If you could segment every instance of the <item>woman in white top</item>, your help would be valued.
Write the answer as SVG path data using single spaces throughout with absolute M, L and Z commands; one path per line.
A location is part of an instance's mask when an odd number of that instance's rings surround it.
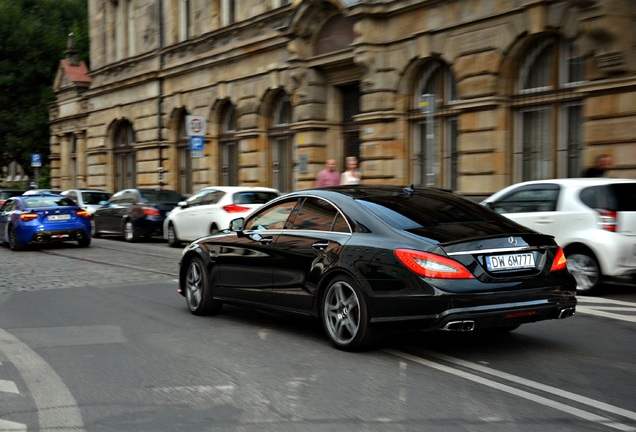
M 340 185 L 352 185 L 359 184 L 361 177 L 361 172 L 357 169 L 358 162 L 356 156 L 350 156 L 346 158 L 346 170 L 341 174 L 341 178 Z

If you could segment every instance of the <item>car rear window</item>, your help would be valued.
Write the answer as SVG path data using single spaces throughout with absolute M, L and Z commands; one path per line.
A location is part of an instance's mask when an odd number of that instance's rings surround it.
M 249 191 L 245 192 L 238 192 L 233 195 L 233 203 L 238 205 L 239 204 L 264 204 L 278 196 L 275 192 L 263 191 Z
M 63 206 L 76 206 L 76 203 L 72 199 L 64 197 L 64 198 L 52 196 L 49 197 L 46 196 L 42 197 L 34 197 L 26 199 L 23 201 L 26 208 L 50 207 Z
M 407 230 L 422 227 L 451 224 L 464 224 L 474 222 L 494 222 L 501 223 L 501 218 L 490 210 L 478 204 L 462 198 L 451 195 L 420 195 L 397 194 L 389 196 L 366 197 L 358 201 L 390 225 L 400 229 Z
M 167 190 L 157 190 L 155 191 L 142 191 L 141 194 L 145 201 L 151 203 L 177 203 L 183 200 L 183 198 L 180 194 L 175 191 Z
M 588 206 L 595 209 L 601 209 L 624 212 L 627 211 L 636 211 L 636 182 L 632 183 L 618 183 L 607 185 L 588 187 L 581 191 L 580 196 L 581 201 Z
M 105 192 L 81 192 L 82 198 L 84 203 L 88 205 L 97 205 L 103 201 L 108 201 L 111 195 Z

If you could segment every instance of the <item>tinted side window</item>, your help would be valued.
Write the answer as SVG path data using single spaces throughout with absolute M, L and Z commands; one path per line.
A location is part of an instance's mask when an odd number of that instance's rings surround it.
M 256 230 L 279 229 L 283 229 L 289 217 L 297 203 L 296 199 L 279 203 L 256 214 L 248 220 L 245 225 L 245 230 Z
M 340 214 L 336 208 L 330 203 L 322 199 L 316 198 L 307 198 L 300 209 L 293 223 L 292 229 L 311 230 L 330 231 L 334 230 L 334 223 Z M 340 215 L 339 230 L 343 229 L 342 222 L 346 223 Z
M 204 205 L 202 204 L 207 204 L 208 197 L 215 192 L 213 191 L 200 191 L 189 198 L 188 198 L 187 202 L 190 207 Z
M 233 194 L 233 203 L 238 205 L 243 204 L 264 204 L 278 196 L 276 193 L 264 191 L 251 191 L 247 192 L 241 192 Z
M 489 204 L 490 208 L 499 213 L 543 212 L 548 211 L 555 211 L 560 189 L 559 185 L 534 185 L 523 187 L 513 191 L 496 201 Z

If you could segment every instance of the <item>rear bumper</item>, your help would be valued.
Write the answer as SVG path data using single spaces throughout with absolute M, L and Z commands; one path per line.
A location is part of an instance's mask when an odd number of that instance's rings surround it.
M 39 243 L 37 244 L 69 241 L 78 241 L 90 236 L 84 229 L 78 228 L 74 228 L 76 229 L 48 230 L 38 231 L 34 233 L 28 241 L 28 243 Z
M 531 296 L 520 294 L 509 293 L 501 295 L 491 293 L 484 295 L 436 296 L 413 298 L 409 301 L 410 307 L 396 309 L 409 310 L 407 315 L 399 315 L 390 313 L 384 308 L 376 306 L 372 312 L 371 323 L 388 328 L 422 330 L 452 330 L 465 331 L 516 326 L 522 324 L 554 319 L 562 319 L 574 315 L 577 302 L 574 292 L 561 292 L 557 293 Z M 389 299 L 383 298 L 384 305 L 390 303 Z M 418 310 L 425 313 L 419 315 Z

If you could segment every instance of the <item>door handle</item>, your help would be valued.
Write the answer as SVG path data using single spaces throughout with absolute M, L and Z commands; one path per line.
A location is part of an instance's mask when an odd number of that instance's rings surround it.
M 273 242 L 273 238 L 271 237 L 262 237 L 262 238 L 258 240 L 260 244 L 265 245 L 270 244 Z
M 319 241 L 312 244 L 312 248 L 322 250 L 326 249 L 328 247 L 329 243 L 328 241 Z

